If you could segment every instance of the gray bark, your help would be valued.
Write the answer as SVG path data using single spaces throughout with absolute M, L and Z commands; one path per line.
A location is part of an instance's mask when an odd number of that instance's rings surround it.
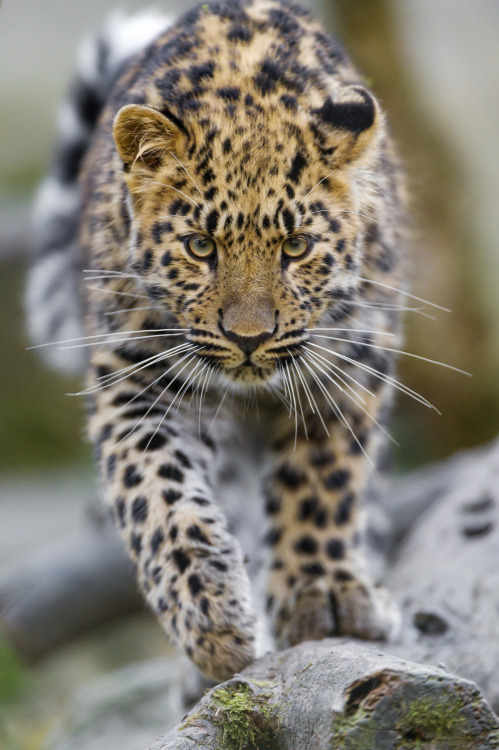
M 460 488 L 472 494 L 479 483 L 484 487 L 493 486 L 499 471 L 499 437 L 493 442 L 476 449 L 458 453 L 445 461 L 419 470 L 405 477 L 394 479 L 387 488 L 382 499 L 382 504 L 392 523 L 394 551 L 398 549 L 400 541 L 412 529 L 427 510 Z
M 478 683 L 495 710 L 499 709 L 499 441 L 487 449 L 452 460 L 441 469 L 434 469 L 432 475 L 423 476 L 419 494 L 408 486 L 403 500 L 405 509 L 409 498 L 415 506 L 426 499 L 425 484 L 433 480 L 434 495 L 433 504 L 417 520 L 398 545 L 386 579 L 386 586 L 397 595 L 404 617 L 399 642 L 385 646 L 392 653 L 426 663 L 443 663 L 450 669 Z M 437 495 L 437 481 L 440 488 Z
M 35 556 L 13 570 L 5 572 L 0 579 L 0 624 L 11 642 L 22 656 L 30 661 L 43 657 L 64 643 L 111 619 L 125 615 L 143 608 L 143 601 L 138 593 L 133 574 L 133 566 L 125 555 L 120 541 L 112 529 L 90 527 Z
M 149 750 L 170 750 L 259 749 L 299 750 L 303 749 L 388 750 L 395 748 L 424 748 L 479 750 L 499 747 L 499 722 L 476 686 L 441 669 L 405 661 L 351 641 L 334 640 L 306 643 L 286 651 L 265 656 L 225 683 L 208 692 L 178 726 L 151 746 Z

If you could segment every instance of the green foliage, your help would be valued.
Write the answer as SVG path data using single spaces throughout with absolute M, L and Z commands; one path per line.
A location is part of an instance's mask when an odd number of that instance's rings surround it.
M 4 635 L 0 631 L 0 705 L 2 706 L 18 698 L 23 691 L 27 684 L 27 673 L 25 668 L 20 659 Z
M 18 262 L 2 263 L 0 278 L 0 296 L 2 300 L 2 315 L 0 321 L 0 378 L 2 385 L 0 392 L 0 469 L 11 471 L 18 468 L 81 462 L 89 462 L 90 452 L 83 435 L 84 413 L 83 399 L 64 395 L 69 391 L 77 391 L 81 389 L 79 381 L 64 379 L 43 366 L 35 351 L 25 351 L 29 343 L 26 339 L 22 303 L 25 270 L 24 265 Z

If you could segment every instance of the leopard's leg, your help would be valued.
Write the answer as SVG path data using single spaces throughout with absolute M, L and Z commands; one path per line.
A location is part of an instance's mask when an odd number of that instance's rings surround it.
M 398 612 L 385 590 L 370 579 L 360 541 L 363 524 L 361 498 L 372 466 L 350 431 L 334 413 L 330 413 L 326 423 L 329 435 L 317 424 L 307 438 L 299 427 L 296 445 L 294 430 L 289 431 L 287 439 L 279 439 L 267 492 L 266 508 L 270 524 L 266 539 L 270 552 L 266 608 L 275 632 L 277 644 L 281 647 L 333 635 L 349 635 L 370 639 L 388 638 L 397 631 L 399 620 Z M 373 454 L 374 431 L 367 426 L 364 419 L 361 441 L 367 454 Z
M 213 495 L 217 447 L 211 437 L 199 438 L 197 421 L 192 414 L 172 409 L 166 420 L 163 415 L 175 394 L 165 394 L 162 400 L 154 405 L 156 394 L 151 388 L 138 396 L 144 385 L 124 378 L 117 384 L 94 391 L 90 420 L 90 430 L 99 460 L 103 494 L 114 516 L 129 553 L 136 565 L 139 584 L 150 606 L 157 615 L 171 639 L 178 644 L 207 676 L 218 680 L 227 678 L 250 662 L 260 650 L 257 619 L 251 602 L 249 581 L 239 544 L 227 529 L 225 518 Z M 94 366 L 112 373 L 117 367 L 116 356 L 101 354 L 95 358 Z

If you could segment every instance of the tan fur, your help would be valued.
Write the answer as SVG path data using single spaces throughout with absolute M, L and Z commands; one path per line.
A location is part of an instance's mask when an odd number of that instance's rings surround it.
M 89 384 L 92 391 L 90 430 L 98 449 L 104 493 L 136 565 L 142 589 L 170 635 L 209 676 L 226 677 L 262 650 L 263 615 L 255 611 L 240 549 L 216 501 L 221 457 L 244 429 L 239 402 L 224 397 L 227 386 L 242 395 L 256 391 L 261 421 L 253 438 L 266 468 L 267 615 L 279 646 L 340 632 L 375 638 L 389 636 L 398 618 L 387 597 L 369 578 L 362 549 L 362 500 L 382 443 L 377 421 L 384 422 L 390 397 L 392 354 L 376 347 L 396 347 L 403 272 L 403 189 L 382 112 L 345 55 L 313 19 L 274 0 L 257 0 L 244 6 L 202 7 L 163 36 L 122 74 L 103 116 L 83 173 L 84 211 L 81 236 L 87 268 L 103 270 L 86 294 L 88 334 L 109 333 L 109 339 L 92 348 Z M 204 261 L 190 251 L 191 238 L 210 237 L 216 244 L 216 255 Z M 287 237 L 306 237 L 309 250 L 302 258 L 288 259 L 282 246 Z M 188 406 L 196 391 L 204 395 L 201 413 Z

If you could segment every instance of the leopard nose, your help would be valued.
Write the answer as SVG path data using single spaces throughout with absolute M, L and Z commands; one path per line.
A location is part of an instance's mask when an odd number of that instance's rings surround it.
M 263 342 L 271 338 L 273 331 L 267 331 L 255 336 L 241 336 L 229 330 L 224 330 L 225 336 L 231 341 L 237 344 L 242 351 L 249 357 L 258 347 Z

